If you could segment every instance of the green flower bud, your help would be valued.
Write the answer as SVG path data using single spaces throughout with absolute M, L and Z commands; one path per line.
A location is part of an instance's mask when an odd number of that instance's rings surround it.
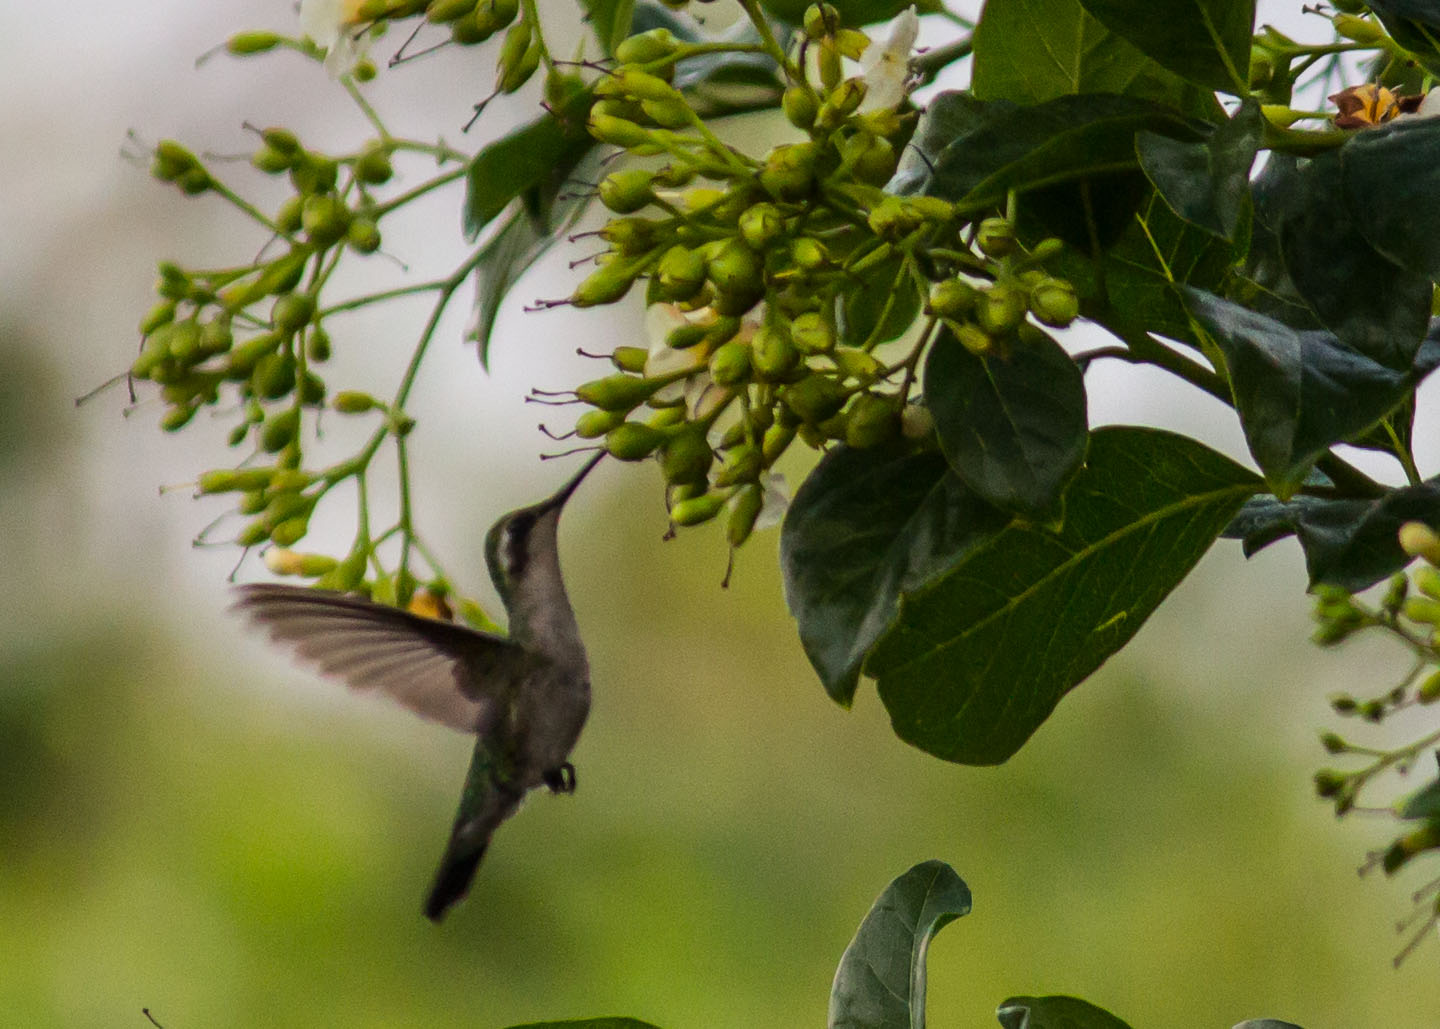
M 538 69 L 542 54 L 541 41 L 537 38 L 531 38 L 528 45 L 519 58 L 512 62 L 505 61 L 503 48 L 496 88 L 503 94 L 512 94 L 524 86 Z M 513 27 L 509 32 L 514 33 L 523 25 L 529 24 L 522 22 Z
M 807 36 L 812 40 L 818 40 L 837 31 L 842 23 L 837 9 L 828 3 L 815 3 L 806 9 L 803 16 L 803 27 Z
M 1014 227 L 1006 218 L 991 217 L 983 220 L 978 228 L 977 239 L 978 246 L 985 255 L 994 259 L 1003 258 L 1014 251 L 1016 243 Z
M 674 505 L 670 512 L 670 518 L 673 523 L 680 526 L 694 526 L 710 520 L 717 516 L 726 502 L 726 496 L 722 493 L 708 493 L 701 496 L 684 500 Z
M 201 352 L 201 330 L 199 325 L 193 318 L 172 324 L 166 337 L 169 354 L 181 367 L 188 367 L 204 357 Z
M 293 158 L 288 154 L 283 153 L 271 147 L 262 145 L 251 155 L 251 165 L 258 170 L 267 174 L 279 174 L 288 170 L 293 162 Z
M 955 337 L 967 350 L 978 356 L 984 356 L 994 349 L 994 341 L 989 335 L 976 325 L 969 323 L 964 323 L 950 326 Z
M 1422 564 L 1416 568 L 1413 574 L 1413 579 L 1415 587 L 1428 597 L 1440 600 L 1440 571 L 1430 564 Z
M 605 448 L 612 456 L 625 461 L 636 461 L 647 457 L 666 441 L 666 433 L 641 422 L 633 421 L 626 421 L 605 432 Z
M 677 244 L 666 251 L 656 268 L 657 291 L 662 299 L 674 301 L 688 300 L 700 292 L 706 280 L 707 264 L 702 252 Z
M 1423 681 L 1417 689 L 1416 698 L 1420 704 L 1431 704 L 1440 698 L 1440 669 L 1436 669 Z
M 293 408 L 288 408 L 267 417 L 261 428 L 260 441 L 263 450 L 268 453 L 277 453 L 289 445 L 297 436 L 299 429 L 299 411 Z
M 842 148 L 842 161 L 850 165 L 852 176 L 860 182 L 881 187 L 892 178 L 898 165 L 898 155 L 893 145 L 886 138 L 862 131 L 850 138 Z
M 1402 524 L 1398 536 L 1399 543 L 1404 553 L 1421 558 L 1433 566 L 1440 566 L 1440 534 L 1424 522 L 1412 521 Z
M 751 362 L 757 375 L 763 380 L 775 380 L 783 378 L 800 364 L 801 356 L 787 332 L 770 325 L 764 325 L 757 331 L 751 342 Z
M 974 309 L 980 297 L 980 291 L 962 279 L 955 278 L 945 280 L 934 285 L 931 290 L 926 310 L 940 317 L 960 320 L 968 317 Z
M 715 478 L 715 484 L 721 487 L 756 481 L 762 469 L 762 452 L 759 448 L 742 443 L 727 451 L 722 462 L 722 467 Z
M 308 196 L 302 205 L 302 228 L 307 239 L 317 247 L 327 247 L 343 237 L 350 221 L 350 212 L 338 196 L 328 193 Z
M 1440 847 L 1440 822 L 1430 821 L 1396 840 L 1382 855 L 1381 865 L 1386 875 L 1392 875 L 1416 856 L 1428 850 Z
M 290 179 L 297 192 L 304 195 L 327 193 L 334 190 L 338 181 L 338 164 L 331 158 L 324 155 L 307 151 L 300 154 L 291 166 Z
M 870 211 L 867 217 L 867 223 L 871 230 L 883 240 L 896 241 L 902 239 L 921 226 L 924 220 L 918 210 L 904 199 L 896 196 L 887 196 Z
M 270 533 L 270 539 L 276 544 L 283 547 L 289 547 L 303 538 L 308 529 L 308 516 L 298 516 L 286 520 L 275 526 Z
M 622 217 L 612 219 L 599 230 L 600 237 L 610 244 L 620 255 L 629 256 L 647 252 L 655 246 L 658 222 L 640 217 Z
M 707 260 L 707 275 L 719 293 L 735 296 L 746 296 L 763 292 L 763 262 L 760 256 L 740 239 L 732 238 L 724 241 Z
M 712 331 L 711 327 L 705 325 L 685 323 L 677 326 L 668 333 L 666 339 L 666 345 L 672 349 L 679 350 L 687 349 L 704 342 Z
M 712 353 L 709 360 L 709 370 L 714 383 L 727 387 L 739 385 L 749 380 L 751 369 L 751 359 L 750 346 L 736 339 L 723 344 Z
M 1424 596 L 1414 596 L 1407 599 L 1403 608 L 1404 613 L 1407 618 L 1415 622 L 1440 626 L 1440 601 Z
M 1322 769 L 1314 774 L 1313 780 L 1317 795 L 1323 798 L 1330 798 L 1335 796 L 1343 790 L 1349 781 L 1349 777 L 1337 771 L 1329 769 Z
M 187 425 L 193 418 L 198 409 L 196 404 L 184 404 L 171 407 L 162 418 L 160 424 L 162 429 L 167 432 L 175 432 Z
M 628 37 L 617 46 L 614 56 L 618 64 L 648 64 L 662 60 L 674 54 L 680 46 L 679 42 L 669 29 L 660 27 Z
M 622 424 L 626 415 L 622 412 L 591 410 L 585 412 L 577 419 L 575 432 L 577 436 L 584 439 L 594 439 L 605 435 Z
M 275 470 L 268 468 L 255 468 L 251 469 L 225 469 L 208 471 L 199 478 L 199 491 L 203 494 L 212 494 L 226 492 L 242 492 L 262 489 L 269 486 Z
M 298 194 L 290 197 L 281 205 L 275 217 L 276 226 L 282 234 L 290 235 L 299 230 L 302 224 L 302 213 L 304 198 Z
M 345 243 L 357 253 L 368 254 L 376 252 L 380 247 L 382 239 L 378 226 L 370 217 L 358 216 L 351 220 L 346 229 L 345 236 Z
M 814 92 L 808 86 L 796 85 L 787 89 L 782 96 L 782 108 L 787 119 L 797 128 L 807 132 L 815 122 L 819 108 L 819 102 Z
M 644 347 L 626 346 L 617 346 L 610 355 L 611 362 L 620 371 L 638 374 L 643 372 L 648 358 L 648 352 Z
M 630 120 L 601 113 L 593 108 L 587 120 L 587 130 L 591 136 L 601 142 L 632 150 L 642 147 L 651 141 L 650 132 L 634 122 Z
M 886 443 L 898 435 L 900 427 L 900 417 L 893 401 L 871 394 L 862 394 L 848 411 L 845 429 L 845 441 L 849 446 L 860 449 L 876 446 Z
M 609 209 L 619 214 L 629 214 L 641 209 L 653 201 L 653 173 L 643 169 L 626 169 L 612 173 L 600 182 L 598 189 L 599 200 Z
M 783 234 L 785 227 L 785 218 L 776 206 L 767 202 L 753 204 L 741 214 L 738 223 L 740 233 L 746 244 L 758 252 L 763 252 L 771 242 Z
M 432 23 L 448 23 L 469 14 L 475 10 L 476 0 L 430 0 L 426 7 L 425 14 L 426 20 Z
M 791 248 L 791 259 L 798 268 L 808 272 L 817 272 L 828 266 L 830 262 L 829 255 L 824 246 L 819 240 L 809 236 L 801 236 L 793 241 Z
M 393 168 L 389 148 L 384 144 L 373 140 L 364 147 L 354 163 L 354 170 L 358 179 L 368 184 L 379 185 L 389 181 L 393 175 Z
M 784 388 L 781 392 L 780 398 L 788 410 L 802 422 L 814 424 L 831 417 L 840 411 L 849 396 L 833 377 L 816 373 Z
M 231 55 L 242 56 L 251 55 L 266 52 L 273 49 L 281 43 L 282 39 L 277 33 L 266 31 L 248 31 L 233 35 L 226 41 L 226 49 Z
M 307 338 L 306 349 L 307 357 L 314 362 L 324 362 L 330 359 L 332 352 L 332 343 L 329 335 L 324 329 L 317 325 L 312 328 Z
M 819 151 L 814 141 L 776 147 L 767 155 L 764 165 L 758 175 L 759 184 L 773 199 L 785 201 L 798 201 L 809 195 L 813 188 Z
M 251 377 L 251 387 L 254 394 L 262 399 L 277 399 L 286 395 L 294 388 L 296 380 L 296 365 L 293 357 L 287 353 L 277 352 L 265 355 L 257 361 Z
M 806 355 L 814 355 L 828 353 L 834 349 L 836 339 L 834 326 L 820 312 L 810 311 L 796 316 L 791 325 L 791 338 L 800 353 Z
M 666 440 L 660 449 L 660 460 L 662 473 L 668 484 L 705 483 L 714 454 L 702 431 L 695 429 L 680 432 Z
M 271 311 L 271 324 L 276 330 L 289 334 L 295 333 L 308 324 L 315 312 L 314 298 L 310 294 L 284 293 L 276 298 Z
M 176 308 L 176 301 L 172 299 L 163 299 L 155 304 L 140 321 L 139 330 L 142 336 L 147 336 L 162 326 L 170 323 L 173 319 Z
M 727 503 L 728 511 L 726 529 L 727 539 L 732 547 L 739 547 L 748 539 L 763 508 L 763 491 L 758 484 L 751 483 L 744 486 L 732 495 Z
M 624 260 L 603 264 L 580 283 L 569 299 L 571 304 L 580 308 L 614 303 L 624 297 L 634 283 L 639 268 L 632 261 Z
M 879 377 L 884 372 L 884 367 L 880 361 L 871 354 L 863 350 L 848 347 L 835 350 L 831 356 L 838 370 L 844 378 L 851 378 L 867 383 Z
M 766 466 L 771 465 L 786 451 L 796 435 L 796 427 L 792 424 L 786 424 L 777 421 L 768 427 L 765 431 L 762 443 L 762 452 Z
M 1387 37 L 1383 28 L 1368 19 L 1349 13 L 1339 13 L 1331 19 L 1337 33 L 1341 36 L 1359 43 L 1369 45 L 1381 44 Z
M 269 538 L 270 532 L 269 527 L 264 524 L 263 520 L 257 520 L 247 525 L 237 536 L 235 543 L 247 549 L 265 542 Z
M 1079 315 L 1079 301 L 1073 285 L 1066 280 L 1055 278 L 1047 278 L 1030 291 L 1029 308 L 1042 323 L 1053 327 L 1062 328 L 1071 324 Z
M 617 374 L 583 384 L 575 390 L 576 396 L 586 404 L 604 411 L 628 411 L 645 401 L 662 386 L 662 382 L 624 374 Z
M 347 390 L 339 392 L 332 398 L 331 405 L 337 412 L 348 414 L 358 414 L 366 412 L 377 406 L 375 399 L 371 395 L 359 391 Z
M 867 88 L 863 78 L 852 78 L 844 81 L 826 97 L 825 101 L 820 105 L 815 121 L 816 128 L 823 132 L 832 131 L 844 123 L 847 118 L 857 110 L 864 98 Z
M 688 103 L 677 95 L 674 99 L 660 100 L 643 100 L 640 105 L 644 115 L 657 125 L 667 129 L 683 129 L 692 124 L 696 117 Z
M 1018 289 L 1002 282 L 994 284 L 979 297 L 975 313 L 978 326 L 991 336 L 1004 336 L 1015 330 L 1023 321 L 1027 305 L 1027 299 L 1024 293 Z

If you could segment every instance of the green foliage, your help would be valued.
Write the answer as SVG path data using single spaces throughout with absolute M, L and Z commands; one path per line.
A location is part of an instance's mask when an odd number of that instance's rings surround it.
M 1222 91 L 1241 96 L 1247 95 L 1250 42 L 1254 20 L 1254 0 L 1190 0 L 1162 5 L 1136 0 L 1082 0 L 1087 11 L 1112 31 L 1125 38 L 1150 57 L 1177 74 L 1208 89 Z

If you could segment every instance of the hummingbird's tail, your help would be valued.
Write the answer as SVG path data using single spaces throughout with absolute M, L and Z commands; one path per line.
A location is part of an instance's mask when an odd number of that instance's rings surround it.
M 438 923 L 450 907 L 465 896 L 496 828 L 517 811 L 525 791 L 509 783 L 497 781 L 492 774 L 492 764 L 482 744 L 473 759 L 450 839 L 425 905 L 425 916 Z

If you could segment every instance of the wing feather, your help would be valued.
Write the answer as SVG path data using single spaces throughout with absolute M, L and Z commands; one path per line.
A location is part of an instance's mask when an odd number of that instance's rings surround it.
M 505 638 L 374 603 L 356 596 L 281 584 L 255 584 L 238 587 L 235 610 L 321 674 L 358 691 L 381 693 L 421 716 L 469 733 L 477 732 L 506 700 L 502 694 L 533 658 L 523 648 Z

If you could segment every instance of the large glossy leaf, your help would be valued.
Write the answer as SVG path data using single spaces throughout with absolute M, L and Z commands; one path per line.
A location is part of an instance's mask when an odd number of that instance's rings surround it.
M 601 1017 L 603 1018 L 539 1022 L 510 1027 L 510 1029 L 658 1029 L 650 1023 L 627 1017 Z
M 1088 11 L 1112 31 L 1124 37 L 1150 57 L 1177 74 L 1204 87 L 1243 96 L 1248 95 L 1248 73 L 1255 0 L 1171 0 L 1162 4 L 1149 0 L 1082 0 Z
M 1110 93 L 1146 98 L 1166 103 L 1199 117 L 1210 118 L 1220 114 L 1214 98 L 1167 71 L 1088 14 L 1079 0 L 988 0 L 975 31 L 972 88 L 976 98 L 1034 104 L 1065 95 L 1085 93 Z
M 926 192 L 941 152 L 953 142 L 1000 113 L 1014 109 L 1014 105 L 1003 101 L 989 103 L 979 100 L 970 91 L 944 91 L 934 96 L 924 111 L 902 156 L 894 176 L 885 188 L 889 192 L 902 195 L 912 195 Z
M 781 561 L 787 604 L 796 619 L 803 647 L 831 697 L 843 705 L 851 704 L 865 654 L 897 618 L 901 593 L 917 589 L 957 562 L 970 549 L 1000 530 L 1009 519 L 967 490 L 938 451 L 916 451 L 899 443 L 860 451 L 840 446 L 828 453 L 801 486 L 786 515 L 781 538 Z
M 1344 189 L 1356 227 L 1374 249 L 1395 264 L 1440 280 L 1440 205 L 1434 201 L 1440 194 L 1440 119 L 1426 118 L 1395 122 L 1377 129 L 1355 133 L 1340 150 Z M 1440 3 L 1435 8 L 1440 18 Z
M 972 546 L 951 569 L 928 586 L 904 597 L 898 622 L 871 651 L 863 670 L 877 679 L 879 691 L 899 737 L 940 758 L 968 764 L 996 764 L 1011 756 L 1049 715 L 1061 698 L 1127 642 L 1203 554 L 1261 480 L 1241 467 L 1190 438 L 1152 429 L 1110 427 L 1093 431 L 1087 464 L 1068 488 L 1064 528 L 1058 534 L 1018 522 Z
M 673 85 L 684 92 L 687 101 L 695 112 L 706 119 L 778 106 L 785 85 L 775 61 L 766 53 L 734 53 L 717 51 L 685 59 L 677 64 Z M 754 45 L 761 39 L 752 22 L 742 18 L 727 29 L 699 41 Z M 775 36 L 782 47 L 789 47 L 791 35 L 788 27 L 775 26 Z
M 931 940 L 942 927 L 970 912 L 972 901 L 969 886 L 946 864 L 939 861 L 928 861 L 915 866 L 891 883 L 876 901 L 841 958 L 830 996 L 828 1029 L 925 1029 L 926 955 Z
M 1120 333 L 1151 332 L 1199 347 L 1178 287 L 1188 285 L 1214 290 L 1223 282 L 1238 252 L 1243 252 L 1248 219 L 1243 219 L 1234 244 L 1179 218 L 1154 192 L 1135 215 L 1118 241 L 1104 255 L 1105 297 L 1101 297 L 1093 260 L 1074 250 L 1065 252 L 1055 270 L 1070 279 L 1081 295 L 1083 314 Z
M 1280 322 L 1202 291 L 1186 290 L 1192 313 L 1207 329 L 1225 356 L 1233 395 L 1248 444 L 1272 491 L 1283 499 L 1298 489 L 1316 460 L 1334 444 L 1359 435 L 1409 398 L 1420 380 L 1440 362 L 1440 341 L 1427 342 L 1416 355 L 1417 366 L 1403 371 L 1388 368 L 1347 347 L 1328 331 L 1294 331 Z
M 1034 339 L 1016 340 L 981 357 L 971 353 L 946 329 L 930 349 L 924 372 L 924 397 L 936 423 L 940 444 L 952 468 L 976 494 L 991 504 L 1037 521 L 1058 520 L 1062 492 L 1083 461 L 1088 440 L 1086 394 L 1082 371 L 1059 344 L 1041 332 Z
M 911 327 L 920 311 L 923 300 L 902 254 L 896 255 L 866 271 L 864 281 L 845 291 L 838 305 L 838 326 L 842 342 L 852 346 L 869 346 L 896 339 Z
M 1366 589 L 1406 566 L 1413 559 L 1400 548 L 1397 537 L 1400 526 L 1408 521 L 1421 521 L 1440 531 L 1440 480 L 1431 480 L 1418 486 L 1397 488 L 1376 499 L 1338 499 L 1300 495 L 1285 503 L 1272 496 L 1258 497 L 1246 504 L 1224 535 L 1243 539 L 1247 556 L 1288 535 L 1296 535 L 1301 543 L 1311 585 L 1330 584 L 1355 592 Z
M 1258 103 L 1245 101 L 1230 120 L 1219 126 L 1205 143 L 1184 142 L 1149 132 L 1138 133 L 1136 143 L 1142 169 L 1173 211 L 1187 221 L 1227 239 L 1232 239 L 1241 218 L 1248 193 L 1249 174 L 1261 139 L 1262 120 Z
M 1183 139 L 1200 139 L 1204 129 L 1172 108 L 1146 100 L 1103 94 L 1064 96 L 1037 105 L 999 109 L 939 153 L 927 192 L 957 202 L 962 208 L 977 210 L 1002 203 L 1010 189 L 1023 193 L 1096 177 L 1139 171 L 1134 142 L 1136 132 L 1146 130 Z
M 1231 278 L 1226 295 L 1261 313 L 1274 317 L 1295 329 L 1309 330 L 1323 328 L 1322 323 L 1296 287 L 1285 265 L 1280 243 L 1279 228 L 1285 216 L 1297 158 L 1272 152 L 1259 175 L 1252 180 L 1250 190 L 1253 214 L 1249 249 L 1244 255 L 1243 266 Z
M 1285 268 L 1297 291 L 1322 322 L 1344 342 L 1389 368 L 1408 369 L 1428 324 L 1432 287 L 1429 276 L 1390 261 L 1367 241 L 1346 195 L 1341 155 L 1332 151 L 1303 162 L 1271 155 L 1274 168 L 1265 218 L 1277 235 Z
M 1004 1029 L 1131 1029 L 1126 1023 L 1103 1009 L 1078 998 L 1066 996 L 1048 996 L 1044 997 L 1014 997 L 1003 1002 L 997 1010 L 997 1018 Z

